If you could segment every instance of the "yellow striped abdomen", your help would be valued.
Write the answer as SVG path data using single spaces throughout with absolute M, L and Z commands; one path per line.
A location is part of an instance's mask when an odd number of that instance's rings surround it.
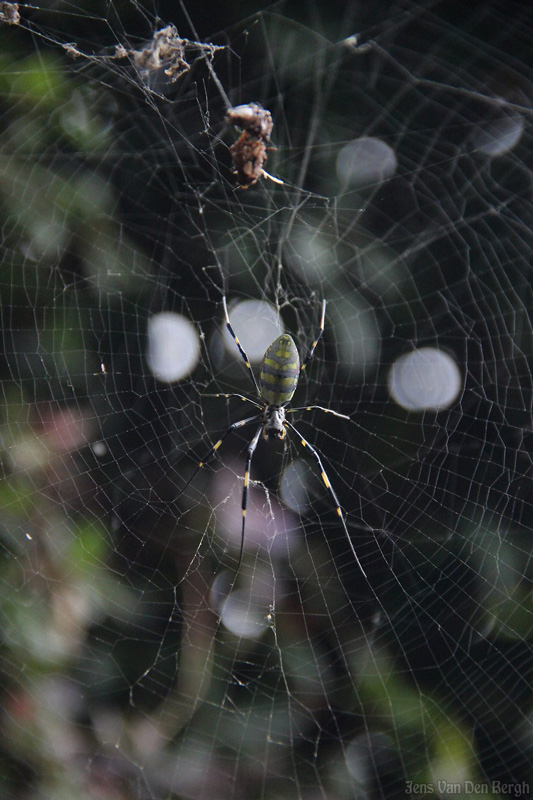
M 265 352 L 261 365 L 259 384 L 262 396 L 266 403 L 275 406 L 281 406 L 287 404 L 291 399 L 297 387 L 300 370 L 300 363 L 298 351 L 292 338 L 288 333 L 278 337 Z

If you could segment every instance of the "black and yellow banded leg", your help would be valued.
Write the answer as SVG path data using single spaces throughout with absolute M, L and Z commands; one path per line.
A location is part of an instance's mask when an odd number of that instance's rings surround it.
M 245 402 L 255 405 L 258 409 L 263 409 L 264 405 L 244 395 L 237 393 L 204 393 L 199 396 L 205 397 L 226 398 L 226 399 L 233 398 L 238 398 Z
M 262 397 L 248 357 L 233 329 L 230 321 L 225 297 L 223 295 L 222 300 L 225 315 L 226 327 L 228 331 L 234 340 L 249 372 L 253 381 L 258 397 Z
M 300 373 L 304 371 L 312 359 L 317 345 L 322 335 L 324 330 L 325 322 L 326 300 L 324 299 L 322 303 L 322 308 L 320 324 L 319 330 L 315 337 L 315 338 L 311 345 L 307 355 L 304 360 L 301 366 Z
M 235 574 L 238 575 L 242 561 L 244 548 L 246 516 L 247 508 L 250 471 L 252 459 L 258 443 L 259 438 L 263 429 L 263 425 L 261 425 L 248 446 L 247 451 L 247 456 L 244 477 L 242 499 L 241 507 L 242 511 L 242 518 L 241 541 L 239 557 Z
M 215 454 L 226 438 L 230 433 L 243 427 L 261 418 L 262 415 L 254 415 L 254 416 L 235 422 L 226 430 L 204 458 L 203 460 L 198 463 L 198 469 L 202 468 Z
M 327 413 L 339 418 L 348 420 L 352 419 L 347 415 L 342 414 L 331 409 L 316 405 L 309 405 L 311 406 L 300 407 L 291 409 L 287 409 L 286 414 L 307 411 L 315 410 L 319 410 L 325 413 Z
M 330 482 L 322 462 L 322 460 L 318 452 L 301 434 L 290 422 L 286 421 L 286 425 L 299 437 L 301 445 L 311 453 L 315 459 L 320 469 L 321 478 L 334 504 L 336 512 L 341 521 L 347 539 L 356 562 L 364 576 L 367 577 L 354 547 L 347 527 L 345 517 L 340 505 L 337 495 Z
M 226 430 L 201 461 L 197 463 L 197 465 L 190 477 L 180 491 L 178 497 L 184 492 L 194 479 L 199 472 L 205 465 L 216 453 L 228 435 L 232 432 L 262 418 L 262 415 L 254 415 L 254 416 L 235 422 Z

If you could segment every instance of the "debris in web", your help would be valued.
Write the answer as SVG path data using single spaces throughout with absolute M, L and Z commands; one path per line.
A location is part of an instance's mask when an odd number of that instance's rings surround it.
M 94 60 L 114 60 L 131 59 L 139 71 L 150 76 L 155 76 L 162 73 L 173 83 L 190 70 L 193 64 L 200 59 L 205 59 L 210 64 L 216 52 L 223 49 L 223 46 L 196 41 L 180 37 L 174 24 L 170 24 L 155 32 L 151 40 L 141 49 L 128 48 L 122 44 L 118 44 L 111 55 L 99 57 L 82 52 L 75 43 L 67 43 L 62 46 L 73 58 L 84 57 Z M 2 5 L 12 5 L 6 2 Z
M 200 58 L 207 58 L 211 60 L 216 52 L 225 48 L 209 43 L 204 43 L 183 38 L 178 35 L 178 31 L 174 25 L 170 24 L 155 33 L 151 41 L 140 50 L 131 50 L 126 53 L 133 58 L 138 68 L 152 72 L 162 70 L 171 82 L 175 82 L 184 74 L 189 71 L 193 62 Z M 119 51 L 122 56 L 126 55 L 124 47 Z
M 10 2 L 0 2 L 0 22 L 4 22 L 10 25 L 17 25 L 20 21 L 20 16 L 18 3 Z
M 273 127 L 273 123 L 271 113 L 256 103 L 251 103 L 237 106 L 227 111 L 227 121 L 241 129 L 242 133 L 238 140 L 229 148 L 233 162 L 233 172 L 237 177 L 240 188 L 246 189 L 256 183 L 261 177 L 265 177 L 279 184 L 283 184 L 282 180 L 276 178 L 265 171 L 263 166 L 267 159 L 267 147 Z

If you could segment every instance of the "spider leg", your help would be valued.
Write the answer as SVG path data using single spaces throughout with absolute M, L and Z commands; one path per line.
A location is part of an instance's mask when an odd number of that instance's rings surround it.
M 301 445 L 309 450 L 315 459 L 321 471 L 321 477 L 324 484 L 329 493 L 331 498 L 334 503 L 336 512 L 342 523 L 345 534 L 356 562 L 365 578 L 367 577 L 354 547 L 347 527 L 345 517 L 340 505 L 337 495 L 330 482 L 323 465 L 322 460 L 318 452 L 301 434 L 290 421 L 286 421 L 286 425 L 299 437 Z
M 233 329 L 230 321 L 225 296 L 223 296 L 222 301 L 224 310 L 227 329 L 234 340 L 249 372 L 253 381 L 254 386 L 258 396 L 258 397 L 262 397 L 248 357 Z
M 349 416 L 318 405 L 310 405 L 312 406 L 298 407 L 300 408 L 287 409 L 286 412 L 287 414 L 291 413 L 307 411 L 315 410 L 319 410 L 325 413 L 331 414 L 334 416 L 344 419 L 348 420 L 352 419 Z
M 254 405 L 259 409 L 263 409 L 263 405 L 256 401 L 249 398 L 244 395 L 236 393 L 206 393 L 199 396 L 205 397 L 228 398 L 239 398 L 243 401 L 245 401 Z
M 319 330 L 301 366 L 300 370 L 300 374 L 305 371 L 305 370 L 312 359 L 317 345 L 323 333 L 325 324 L 325 320 L 326 300 L 324 299 L 322 303 L 322 310 L 320 323 Z
M 235 574 L 237 576 L 240 569 L 243 557 L 245 534 L 245 528 L 247 505 L 250 469 L 253 456 L 257 446 L 260 435 L 263 429 L 263 425 L 261 425 L 254 436 L 249 445 L 247 451 L 247 457 L 244 477 L 242 499 L 242 520 L 241 541 L 239 557 Z
M 256 421 L 262 417 L 262 415 L 253 415 L 255 416 L 240 420 L 230 425 L 218 440 L 211 448 L 201 461 L 197 463 L 197 466 L 188 480 L 182 488 L 178 496 L 181 496 L 194 479 L 199 472 L 205 465 L 216 453 L 219 448 L 230 433 L 255 421 Z

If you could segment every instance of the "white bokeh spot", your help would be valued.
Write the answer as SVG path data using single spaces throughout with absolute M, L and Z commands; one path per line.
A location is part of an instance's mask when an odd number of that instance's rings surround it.
M 191 373 L 198 363 L 200 352 L 199 336 L 193 324 L 186 318 L 180 314 L 172 312 L 161 312 L 151 317 L 148 322 L 148 336 L 147 359 L 148 365 L 153 375 L 161 381 L 172 382 L 182 379 Z
M 457 399 L 462 387 L 462 377 L 456 362 L 449 354 L 434 347 L 424 347 L 402 355 L 395 361 L 390 370 L 388 380 L 389 391 L 392 399 L 404 408 L 411 411 L 440 410 L 450 407 Z
M 338 180 L 343 183 L 358 186 L 380 183 L 394 175 L 397 168 L 397 158 L 395 152 L 387 143 L 376 137 L 362 137 L 346 143 L 338 154 L 336 167 Z
M 238 590 L 230 593 L 222 602 L 220 608 L 220 618 L 227 630 L 237 636 L 252 639 L 259 638 L 269 625 L 267 610 L 260 604 L 254 603 L 248 591 Z
M 519 115 L 503 116 L 497 119 L 491 121 L 484 127 L 480 127 L 476 132 L 473 138 L 473 142 L 476 150 L 488 156 L 495 157 L 502 155 L 513 149 L 521 138 L 524 128 L 524 119 Z

